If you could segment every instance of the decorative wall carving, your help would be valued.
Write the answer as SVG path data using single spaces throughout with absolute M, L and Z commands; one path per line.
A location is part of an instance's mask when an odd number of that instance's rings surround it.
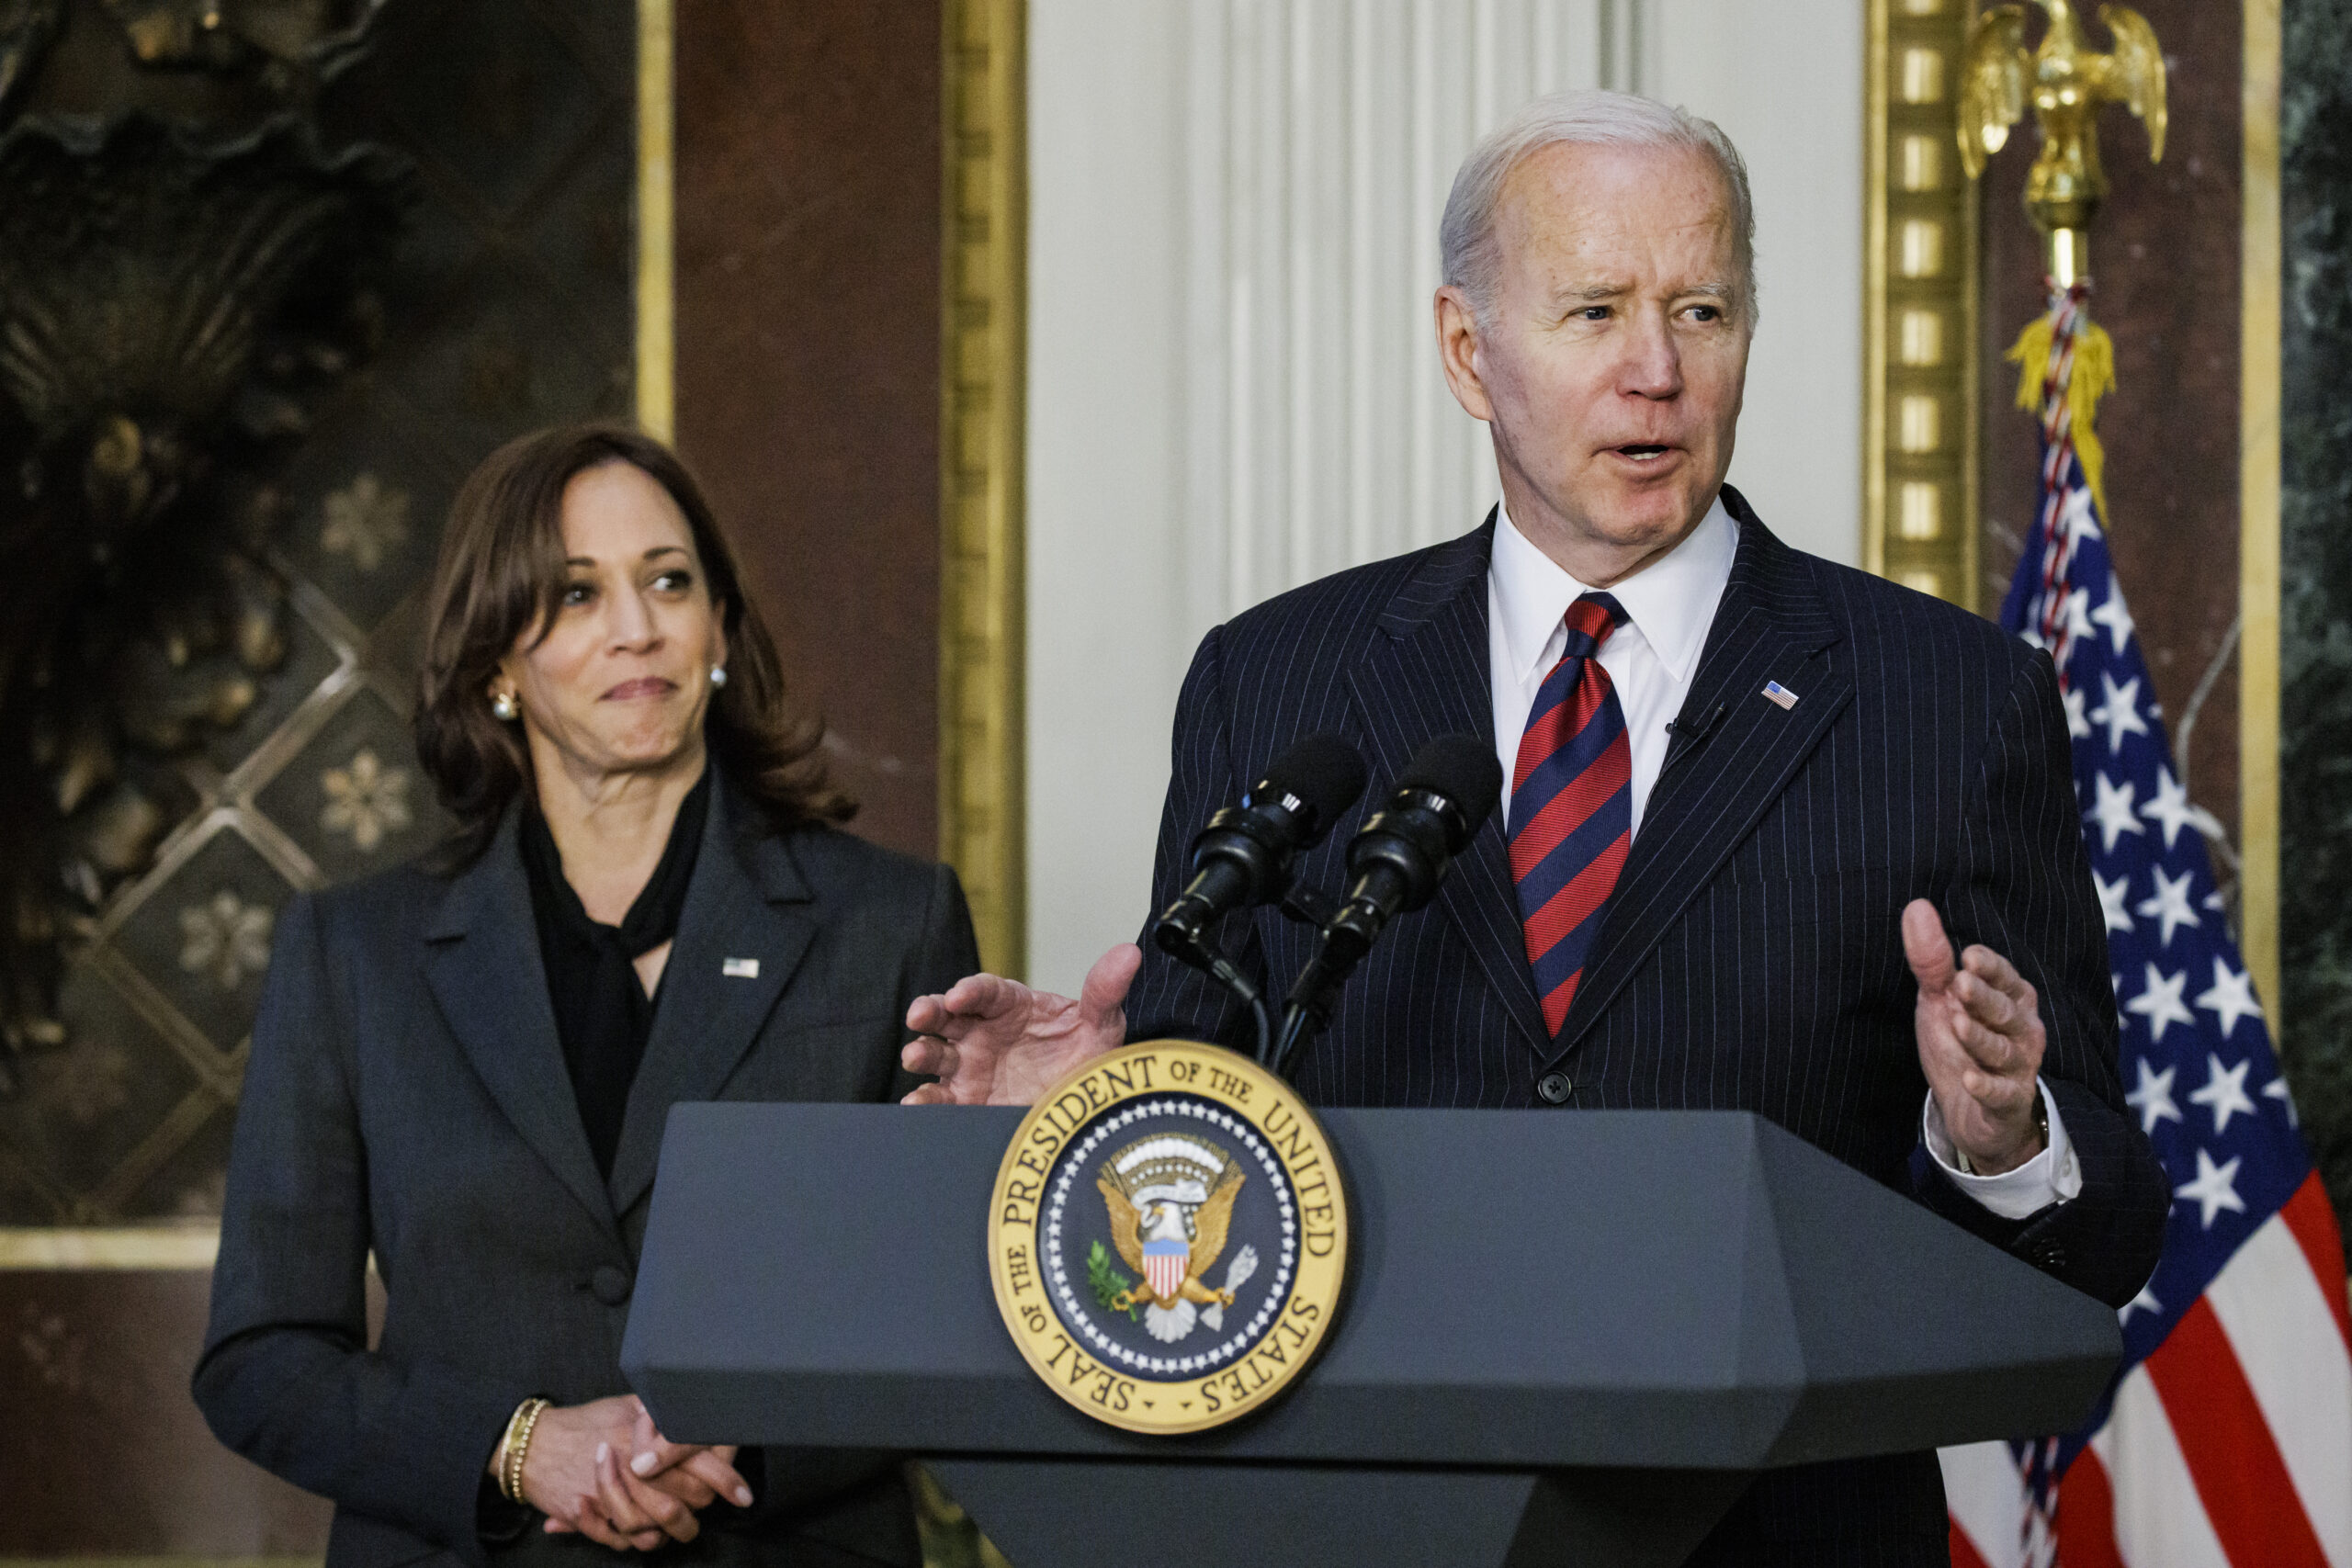
M 313 91 L 365 49 L 367 30 L 387 0 L 104 0 L 105 9 L 122 30 L 134 59 L 145 66 L 233 72 L 255 69 L 275 91 Z
M 390 238 L 404 168 L 367 148 L 330 157 L 300 121 L 281 119 L 252 136 L 211 144 L 140 116 L 107 126 L 20 122 L 0 139 L 0 209 L 12 216 L 0 253 L 0 397 L 7 404 L 0 468 L 15 478 L 0 513 L 24 570 L 0 645 L 0 734 L 29 747 L 0 798 L 0 871 L 12 919 L 0 932 L 6 1001 L 0 1034 L 15 1051 L 63 1039 L 53 1008 L 60 943 L 82 932 L 113 889 L 152 865 L 156 844 L 193 805 L 192 792 L 167 763 L 243 723 L 288 653 L 286 585 L 266 561 L 283 502 L 270 476 L 276 461 L 380 334 L 380 304 L 352 282 L 351 263 Z
M 37 67 L 55 36 L 62 11 L 62 0 L 0 0 L 0 114 L 12 107 L 11 102 Z
M 427 849 L 447 824 L 415 766 L 406 728 L 420 590 L 454 486 L 493 445 L 525 428 L 631 408 L 634 17 L 627 0 L 70 0 L 49 9 L 0 1 L 0 547 L 11 565 L 11 613 L 0 621 L 0 1005 L 13 1044 L 0 1048 L 0 1225 L 99 1225 L 214 1213 L 251 1021 L 274 930 L 290 895 L 398 863 Z

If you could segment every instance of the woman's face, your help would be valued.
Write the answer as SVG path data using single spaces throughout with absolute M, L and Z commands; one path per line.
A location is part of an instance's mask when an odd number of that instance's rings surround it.
M 656 771 L 684 763 L 699 764 L 711 670 L 725 663 L 725 637 L 686 520 L 665 489 L 633 464 L 615 459 L 584 470 L 569 481 L 561 503 L 561 530 L 568 564 L 550 625 L 529 627 L 503 660 L 492 690 L 515 695 L 537 765 L 556 762 L 578 775 Z

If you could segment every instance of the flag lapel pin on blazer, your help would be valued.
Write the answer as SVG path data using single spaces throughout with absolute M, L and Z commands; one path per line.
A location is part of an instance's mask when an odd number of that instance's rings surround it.
M 1761 694 L 1783 710 L 1792 709 L 1798 700 L 1797 694 L 1781 686 L 1776 680 L 1767 683 Z
M 722 976 L 728 977 L 756 979 L 760 972 L 760 961 L 754 957 L 726 957 L 722 964 Z

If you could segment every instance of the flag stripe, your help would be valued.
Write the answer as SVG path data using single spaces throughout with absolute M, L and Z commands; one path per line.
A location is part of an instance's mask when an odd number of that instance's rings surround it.
M 2056 1521 L 2059 1562 L 2064 1568 L 2125 1568 L 2116 1540 L 2113 1493 L 2104 1464 L 2096 1450 L 2085 1450 L 2065 1472 Z
M 2336 1219 L 2317 1171 L 2308 1176 L 2280 1212 L 2288 1228 L 2305 1255 L 2313 1275 L 2324 1283 L 2322 1293 L 2348 1349 L 2352 1349 L 2352 1306 L 2347 1305 L 2347 1288 L 2344 1280 L 2344 1255 Z
M 1965 1568 L 1958 1545 L 1964 1539 L 1979 1568 L 2019 1568 L 2019 1543 L 2023 1535 L 2026 1499 L 2023 1482 L 2007 1443 L 1996 1440 L 1942 1449 L 1939 1454 L 1951 1521 L 1954 1568 Z
M 2232 1568 L 2200 1501 L 2190 1471 L 2144 1363 L 2128 1372 L 2119 1384 L 2109 1422 L 2091 1441 L 2091 1448 L 2105 1466 L 2114 1497 L 2113 1535 L 2120 1559 L 2133 1568 Z M 2240 1568 L 2255 1568 L 2249 1559 Z
M 2276 1445 L 2308 1523 L 2333 1568 L 2352 1568 L 2352 1477 L 2342 1462 L 2352 1451 L 2352 1361 L 2336 1332 L 2321 1284 L 2282 1216 L 2275 1216 L 2254 1233 L 2225 1266 L 2206 1294 Z
M 2298 1501 L 2276 1443 L 2209 1299 L 2199 1297 L 2145 1363 L 2213 1529 L 2239 1568 L 2326 1568 L 2325 1557 Z
M 1993 1568 L 1978 1551 L 1955 1518 L 1950 1528 L 1949 1553 L 1952 1568 Z

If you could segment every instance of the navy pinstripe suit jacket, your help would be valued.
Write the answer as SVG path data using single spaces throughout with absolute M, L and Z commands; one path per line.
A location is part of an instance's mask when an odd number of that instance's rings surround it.
M 1562 1031 L 1546 1032 L 1523 946 L 1500 815 L 1489 818 L 1427 909 L 1392 921 L 1295 1075 L 1311 1100 L 1341 1105 L 1534 1107 L 1539 1077 L 1567 1074 L 1573 1107 L 1752 1110 L 2111 1304 L 2129 1301 L 2154 1266 L 2168 1196 L 2160 1168 L 2122 1100 L 2103 923 L 2083 846 L 2063 707 L 2050 660 L 1962 609 L 1787 547 L 1725 487 L 1741 541 L 1678 729 L 1663 767 Z M 1339 891 L 1346 841 L 1419 745 L 1447 732 L 1493 738 L 1487 634 L 1492 520 L 1466 537 L 1327 578 L 1258 606 L 1206 636 L 1182 691 L 1153 891 L 1157 909 L 1181 890 L 1191 836 L 1295 739 L 1321 729 L 1347 736 L 1370 762 L 1375 786 L 1305 864 L 1306 885 Z M 2008 957 L 2039 991 L 2049 1042 L 2042 1070 L 2083 1165 L 2081 1195 L 2020 1223 L 1996 1217 L 1936 1173 L 1918 1145 L 1926 1086 L 1912 1032 L 1916 988 L 1900 944 L 1899 910 L 1917 896 L 1935 901 L 1957 943 L 1983 942 Z M 1946 1525 L 1936 1464 L 1926 1454 L 1775 1472 L 1753 1488 L 1711 1544 L 1712 1561 L 1799 1560 L 1940 1562 Z M 1159 953 L 1145 940 L 1146 962 L 1128 999 L 1129 1038 L 1180 1036 L 1244 1044 L 1250 1023 L 1219 987 Z M 1237 963 L 1279 996 L 1308 956 L 1313 932 L 1269 909 L 1230 917 L 1221 938 Z M 1760 694 L 1769 680 L 1799 695 L 1785 712 Z

